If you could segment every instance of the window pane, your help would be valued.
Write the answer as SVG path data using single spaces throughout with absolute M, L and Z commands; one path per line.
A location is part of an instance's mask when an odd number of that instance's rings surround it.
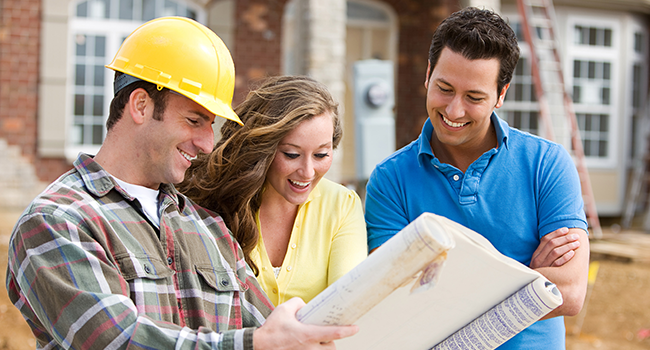
M 573 102 L 576 103 L 580 103 L 581 99 L 581 90 L 580 86 L 574 85 L 573 88 Z
M 86 56 L 86 36 L 82 34 L 79 34 L 75 36 L 76 51 L 75 49 L 75 51 L 77 56 Z
M 514 87 L 514 100 L 517 101 L 522 101 L 522 97 L 523 93 L 522 91 L 523 87 L 522 84 L 516 84 Z
M 96 116 L 103 116 L 103 112 L 104 96 L 102 95 L 94 95 L 93 98 L 93 115 Z
M 603 88 L 602 89 L 602 97 L 601 95 L 603 105 L 609 105 L 610 103 L 610 89 L 606 87 L 605 87 Z
M 588 78 L 590 79 L 594 79 L 595 77 L 595 62 L 591 61 L 589 61 L 588 64 Z
M 641 84 L 642 76 L 641 78 L 642 70 L 641 65 L 637 63 L 633 67 L 633 76 L 632 105 L 635 108 L 639 108 L 641 99 Z
M 574 29 L 574 34 L 575 38 L 574 43 L 579 45 L 583 43 L 582 27 L 580 26 L 575 26 Z
M 88 16 L 88 5 L 87 1 L 83 1 L 77 5 L 77 9 L 76 16 L 79 17 L 84 17 L 84 18 Z
M 84 100 L 85 96 L 83 95 L 75 95 L 74 115 L 80 116 L 84 115 L 84 105 L 85 107 Z
M 148 21 L 155 18 L 155 0 L 143 0 L 142 3 L 142 11 L 143 21 Z
M 174 2 L 169 0 L 165 0 L 164 8 L 163 11 L 162 16 L 174 16 L 179 14 L 178 8 L 178 4 Z
M 133 0 L 120 0 L 119 3 L 119 19 L 126 20 L 132 20 L 133 18 Z
M 186 12 L 186 17 L 196 20 L 197 19 L 197 15 L 196 11 L 194 11 L 188 8 Z
M 643 51 L 643 36 L 642 34 L 637 32 L 637 33 L 634 34 L 634 48 L 635 52 L 640 53 L 644 52 Z
M 611 69 L 611 63 L 607 62 L 603 62 L 603 79 L 606 80 L 610 80 L 610 79 L 611 73 L 610 75 Z
M 613 46 L 612 45 L 611 39 L 612 35 L 612 30 L 610 29 L 605 29 L 604 32 L 604 46 L 609 47 Z
M 608 121 L 609 117 L 607 114 L 601 114 L 600 117 L 600 131 L 603 132 L 607 133 L 609 130 L 609 125 Z
M 513 115 L 513 127 L 520 129 L 522 128 L 521 115 L 521 111 L 515 111 Z
M 103 129 L 102 125 L 92 125 L 92 141 L 91 139 L 92 144 L 98 145 L 102 143 L 103 139 Z
M 539 113 L 538 113 L 534 111 L 532 112 L 530 112 L 530 132 L 537 134 L 537 130 L 540 128 L 537 126 L 537 122 L 539 119 Z
M 104 84 L 104 78 L 106 69 L 101 65 L 98 65 L 94 66 L 94 86 L 103 86 Z
M 591 150 L 591 140 L 585 139 L 583 149 L 584 147 L 584 152 L 585 156 L 592 156 L 593 154 L 593 152 Z
M 593 27 L 592 27 L 590 28 L 589 29 L 589 45 L 594 46 L 598 43 L 596 41 L 597 39 L 597 29 Z
M 86 85 L 85 84 L 85 65 L 79 64 L 78 63 L 75 67 L 75 85 L 80 86 Z
M 598 156 L 601 157 L 606 157 L 607 155 L 607 141 L 599 141 L 598 143 L 599 149 Z
M 346 8 L 347 18 L 352 19 L 363 19 L 368 20 L 375 21 L 388 22 L 388 17 L 384 11 L 375 7 L 360 3 L 347 1 L 346 4 Z
M 581 77 L 581 61 L 579 60 L 574 60 L 574 72 L 573 76 L 574 78 L 578 78 Z
M 89 17 L 94 18 L 109 18 L 109 0 L 92 0 L 89 4 Z
M 105 36 L 96 36 L 95 39 L 95 57 L 105 57 L 106 45 L 106 40 Z

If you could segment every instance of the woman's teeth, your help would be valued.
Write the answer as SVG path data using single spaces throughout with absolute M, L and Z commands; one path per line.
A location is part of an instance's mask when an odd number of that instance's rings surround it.
M 311 183 L 309 182 L 301 182 L 292 180 L 288 180 L 291 181 L 289 182 L 298 187 L 299 187 L 303 188 L 308 186 Z

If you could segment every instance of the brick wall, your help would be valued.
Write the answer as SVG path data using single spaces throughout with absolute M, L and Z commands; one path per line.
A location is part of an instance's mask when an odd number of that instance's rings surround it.
M 41 0 L 1 0 L 0 6 L 0 138 L 5 139 L 8 145 L 17 146 L 20 150 L 23 157 L 33 164 L 38 164 L 36 171 L 38 178 L 46 182 L 50 182 L 71 167 L 64 159 L 40 158 L 37 153 L 37 122 L 39 78 Z
M 281 47 L 282 37 L 282 19 L 285 5 L 287 0 L 256 1 L 252 0 L 237 0 L 235 11 L 235 26 L 233 59 L 234 59 L 237 78 L 233 104 L 235 106 L 242 102 L 250 88 L 250 84 L 264 77 L 279 75 L 281 71 L 281 61 L 282 51 Z
M 422 125 L 427 118 L 426 103 L 426 91 L 424 84 L 428 59 L 428 52 L 432 36 L 439 23 L 451 13 L 461 8 L 458 0 L 442 0 L 432 1 L 410 0 L 385 0 L 398 14 L 399 30 L 398 67 L 396 113 L 396 147 L 400 148 L 417 138 L 421 131 Z

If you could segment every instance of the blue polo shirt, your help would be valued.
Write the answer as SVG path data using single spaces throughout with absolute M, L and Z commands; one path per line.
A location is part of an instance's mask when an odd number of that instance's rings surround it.
M 491 121 L 497 133 L 498 146 L 486 152 L 469 166 L 465 173 L 453 166 L 441 162 L 434 156 L 430 144 L 433 127 L 430 120 L 426 121 L 419 138 L 382 161 L 374 170 L 367 185 L 366 204 L 366 216 L 369 250 L 378 247 L 424 212 L 430 212 L 447 217 L 483 235 L 502 253 L 528 266 L 533 253 L 540 243 L 541 237 L 562 227 L 587 229 L 579 178 L 574 163 L 565 149 L 560 145 L 510 127 L 493 112 Z M 558 317 L 536 323 L 503 345 L 500 349 L 564 349 L 565 334 L 563 317 Z

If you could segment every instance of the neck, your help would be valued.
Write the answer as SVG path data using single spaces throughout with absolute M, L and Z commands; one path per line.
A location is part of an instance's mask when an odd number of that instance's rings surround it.
M 432 132 L 430 144 L 434 155 L 443 163 L 449 164 L 455 167 L 465 174 L 470 165 L 486 152 L 494 147 L 498 147 L 495 128 L 492 124 L 485 136 L 472 142 L 460 145 L 449 145 L 441 142 L 437 137 L 435 131 Z
M 141 174 L 142 172 L 137 165 L 139 163 L 137 153 L 130 151 L 138 148 L 132 144 L 129 137 L 118 137 L 117 134 L 111 134 L 110 131 L 94 159 L 107 172 L 125 182 L 136 185 L 147 187 L 156 190 L 159 188 L 159 183 L 155 186 L 147 183 L 148 177 Z

